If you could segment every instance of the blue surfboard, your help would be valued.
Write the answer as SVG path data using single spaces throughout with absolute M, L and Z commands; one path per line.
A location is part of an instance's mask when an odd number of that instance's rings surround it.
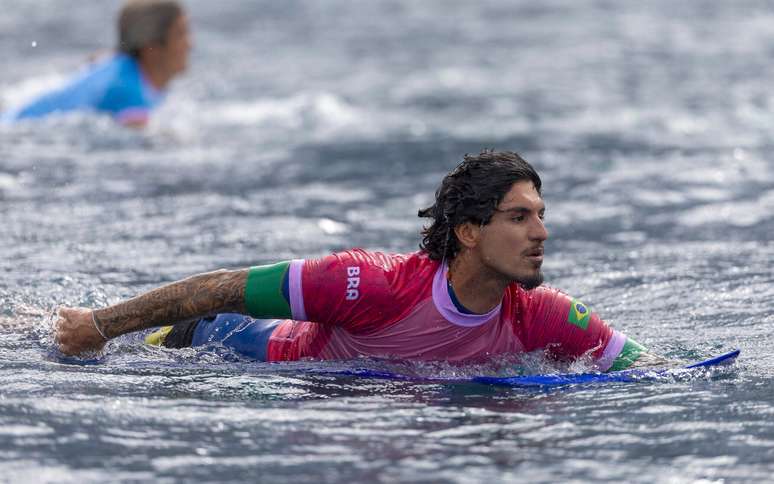
M 595 372 L 581 373 L 546 374 L 510 376 L 511 377 L 480 376 L 465 378 L 421 377 L 394 373 L 387 371 L 362 368 L 328 371 L 322 371 L 322 373 L 357 377 L 408 380 L 417 380 L 456 383 L 470 382 L 491 385 L 515 387 L 552 387 L 577 384 L 584 384 L 614 382 L 629 382 L 640 381 L 650 378 L 656 378 L 685 372 L 694 369 L 723 365 L 732 363 L 740 353 L 738 349 L 720 355 L 679 368 L 659 369 L 642 368 L 604 373 Z

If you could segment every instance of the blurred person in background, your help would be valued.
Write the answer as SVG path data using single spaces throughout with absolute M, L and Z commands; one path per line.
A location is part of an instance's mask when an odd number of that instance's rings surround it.
M 118 17 L 118 41 L 117 52 L 88 66 L 85 70 L 59 88 L 43 94 L 24 105 L 3 115 L 6 121 L 43 117 L 51 114 L 78 111 L 91 111 L 109 114 L 121 124 L 134 127 L 146 126 L 151 111 L 163 101 L 170 81 L 186 69 L 191 46 L 188 19 L 183 7 L 176 0 L 128 0 L 123 6 Z

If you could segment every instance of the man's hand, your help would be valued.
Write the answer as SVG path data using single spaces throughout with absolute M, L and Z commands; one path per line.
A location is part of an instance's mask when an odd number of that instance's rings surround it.
M 683 362 L 668 359 L 661 356 L 646 352 L 644 352 L 639 354 L 636 360 L 626 369 L 641 368 L 678 368 L 682 366 Z
M 67 355 L 77 355 L 84 352 L 91 351 L 98 351 L 102 349 L 106 341 L 97 330 L 93 321 L 92 310 L 85 308 L 75 308 L 61 307 L 58 312 L 58 318 L 54 325 L 54 339 L 60 351 Z

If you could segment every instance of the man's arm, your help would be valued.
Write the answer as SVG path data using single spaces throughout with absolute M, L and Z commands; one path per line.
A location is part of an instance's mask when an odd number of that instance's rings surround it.
M 61 308 L 55 327 L 55 340 L 63 353 L 73 355 L 88 351 L 99 350 L 104 344 L 106 340 L 120 335 L 166 324 L 172 324 L 214 315 L 223 312 L 245 312 L 245 288 L 249 270 L 243 269 L 233 271 L 221 270 L 194 276 L 169 284 L 128 300 L 106 308 L 92 311 L 84 308 Z
M 622 333 L 614 330 L 587 306 L 580 301 L 556 290 L 542 286 L 524 294 L 522 302 L 525 324 L 521 328 L 526 332 L 520 336 L 528 350 L 540 348 L 550 348 L 554 356 L 567 359 L 578 358 L 590 352 L 598 367 L 603 371 L 615 371 L 632 368 L 675 366 L 677 363 L 652 353 L 648 349 Z

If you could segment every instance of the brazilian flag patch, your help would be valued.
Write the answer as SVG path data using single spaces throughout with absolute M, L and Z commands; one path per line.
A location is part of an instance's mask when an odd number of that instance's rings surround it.
M 568 322 L 584 330 L 588 328 L 591 312 L 591 311 L 587 306 L 577 299 L 572 299 L 568 317 Z

